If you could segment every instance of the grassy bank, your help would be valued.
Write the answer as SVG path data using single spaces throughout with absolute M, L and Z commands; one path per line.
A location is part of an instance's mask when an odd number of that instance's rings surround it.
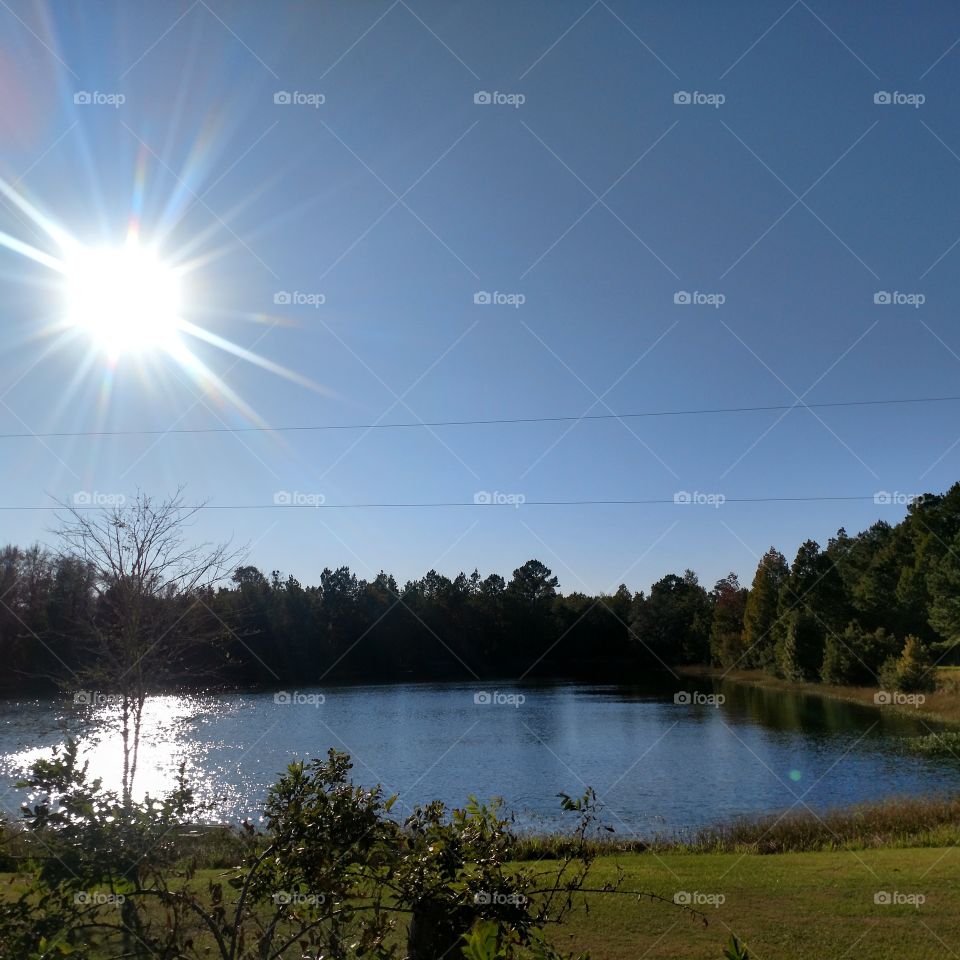
M 722 668 L 692 666 L 675 668 L 678 674 L 687 676 L 748 684 L 769 689 L 808 694 L 851 702 L 877 708 L 875 697 L 878 692 L 877 687 L 862 687 L 816 683 L 798 683 L 777 678 L 758 670 L 726 670 Z M 960 668 L 937 668 L 937 690 L 923 695 L 923 702 L 906 706 L 884 705 L 883 710 L 897 710 L 910 715 L 922 714 L 932 720 L 960 727 Z
M 756 960 L 888 960 L 923 960 L 952 954 L 946 945 L 960 941 L 960 890 L 955 882 L 960 852 L 956 847 L 787 854 L 776 857 L 729 853 L 699 854 L 677 852 L 607 855 L 597 860 L 590 882 L 593 888 L 615 883 L 622 872 L 620 894 L 578 894 L 570 919 L 552 932 L 555 942 L 567 951 L 589 951 L 594 960 L 719 960 L 731 933 L 746 943 Z M 651 893 L 669 899 L 687 899 L 706 916 L 706 921 L 674 906 L 640 896 Z M 0 874 L 0 898 L 11 898 L 20 887 L 12 875 Z M 197 877 L 198 885 L 224 879 L 222 870 L 206 869 Z M 899 903 L 877 902 L 878 898 L 904 901 Z
M 624 855 L 604 858 L 597 863 L 594 881 L 614 881 L 618 867 L 624 870 L 623 889 L 657 893 L 671 897 L 680 892 L 724 897 L 720 906 L 700 906 L 707 915 L 707 926 L 668 905 L 622 896 L 590 896 L 590 913 L 575 912 L 560 943 L 571 949 L 589 950 L 597 960 L 667 960 L 720 960 L 723 945 L 734 932 L 759 960 L 837 960 L 841 958 L 917 960 L 950 955 L 960 936 L 960 892 L 955 881 L 960 851 L 953 847 L 941 849 L 870 850 L 862 852 L 787 854 L 779 857 L 727 854 Z M 924 896 L 922 905 L 875 903 L 880 893 Z

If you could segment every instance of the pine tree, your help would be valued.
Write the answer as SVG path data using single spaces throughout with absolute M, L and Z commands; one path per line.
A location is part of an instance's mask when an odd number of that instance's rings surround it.
M 785 557 L 772 546 L 760 560 L 744 609 L 742 641 L 742 654 L 739 665 L 744 668 L 772 668 L 774 661 L 774 640 L 772 632 L 777 615 L 778 600 L 781 587 L 789 572 Z

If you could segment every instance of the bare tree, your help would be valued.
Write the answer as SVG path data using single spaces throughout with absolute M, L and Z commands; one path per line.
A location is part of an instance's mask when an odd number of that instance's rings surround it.
M 136 774 L 144 703 L 150 693 L 189 683 L 197 683 L 200 654 L 227 631 L 208 603 L 215 585 L 226 578 L 239 561 L 243 552 L 231 550 L 229 544 L 191 543 L 185 533 L 202 505 L 187 506 L 181 486 L 171 497 L 158 501 L 141 492 L 131 502 L 89 512 L 63 503 L 57 531 L 61 556 L 89 568 L 94 597 L 88 621 L 77 626 L 83 655 L 77 678 L 119 703 L 123 758 L 122 794 L 125 803 L 130 803 Z

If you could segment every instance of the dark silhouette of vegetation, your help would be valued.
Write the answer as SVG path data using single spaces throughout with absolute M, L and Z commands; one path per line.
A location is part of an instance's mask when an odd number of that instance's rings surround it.
M 9 546 L 0 551 L 0 655 L 6 667 L 0 683 L 19 690 L 28 682 L 117 693 L 117 663 L 135 678 L 134 703 L 149 688 L 195 685 L 279 685 L 345 681 L 560 676 L 620 679 L 626 670 L 712 663 L 731 669 L 760 669 L 791 680 L 922 688 L 930 683 L 933 665 L 957 663 L 960 627 L 960 483 L 943 495 L 923 495 L 909 505 L 906 518 L 894 527 L 881 520 L 856 537 L 841 529 L 824 549 L 811 539 L 801 544 L 792 565 L 773 547 L 761 558 L 749 590 L 732 573 L 707 591 L 692 571 L 664 576 L 644 594 L 622 585 L 611 595 L 562 594 L 553 572 L 535 558 L 515 569 L 508 581 L 498 574 L 462 573 L 451 579 L 435 570 L 402 585 L 384 571 L 368 582 L 346 567 L 323 570 L 319 584 L 308 586 L 275 570 L 267 575 L 252 566 L 234 566 L 229 582 L 217 580 L 226 556 L 222 548 L 183 549 L 177 518 L 189 513 L 178 496 L 155 507 L 146 498 L 95 520 L 75 514 L 63 530 L 59 551 Z M 101 533 L 120 530 L 134 543 L 151 511 L 164 519 L 196 576 L 173 580 L 161 573 L 144 587 L 108 562 Z M 128 608 L 134 611 L 137 641 L 124 640 Z

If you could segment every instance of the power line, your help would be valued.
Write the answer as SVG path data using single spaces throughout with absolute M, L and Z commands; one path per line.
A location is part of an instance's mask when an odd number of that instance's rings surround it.
M 696 493 L 690 496 L 713 499 L 678 500 L 674 498 L 629 499 L 521 500 L 498 499 L 475 501 L 324 503 L 304 503 L 206 504 L 183 509 L 196 510 L 255 510 L 276 509 L 280 510 L 359 509 L 430 508 L 487 507 L 513 508 L 533 506 L 640 506 L 669 504 L 687 506 L 692 509 L 701 506 L 717 506 L 733 503 L 755 503 L 869 501 L 877 502 L 875 494 L 863 495 L 756 497 L 728 497 L 717 494 Z M 0 511 L 25 511 L 42 512 L 69 509 L 81 511 L 108 509 L 102 505 L 79 505 L 26 506 L 0 505 Z M 514 493 L 503 497 L 517 497 Z
M 207 434 L 273 433 L 290 432 L 318 432 L 322 431 L 427 428 L 616 420 L 648 418 L 790 411 L 796 409 L 816 409 L 920 404 L 960 401 L 960 396 L 927 397 L 895 399 L 832 401 L 813 403 L 796 402 L 791 404 L 668 410 L 601 414 L 505 418 L 474 419 L 380 423 L 262 426 L 116 430 L 1 433 L 0 439 L 40 439 Z

